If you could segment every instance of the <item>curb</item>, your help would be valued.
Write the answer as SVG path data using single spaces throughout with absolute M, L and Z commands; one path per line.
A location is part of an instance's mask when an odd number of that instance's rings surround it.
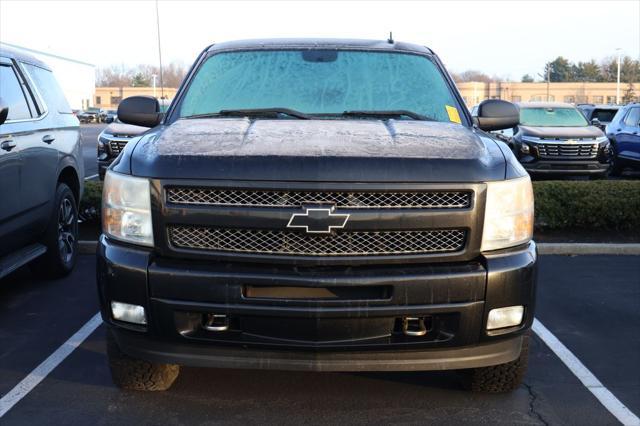
M 640 244 L 636 243 L 626 244 L 613 244 L 591 243 L 537 243 L 539 255 L 640 255 Z
M 640 255 L 640 243 L 626 244 L 612 244 L 590 243 L 537 243 L 538 253 L 541 255 Z M 79 254 L 95 254 L 98 242 L 95 240 L 82 240 L 78 242 L 79 244 Z

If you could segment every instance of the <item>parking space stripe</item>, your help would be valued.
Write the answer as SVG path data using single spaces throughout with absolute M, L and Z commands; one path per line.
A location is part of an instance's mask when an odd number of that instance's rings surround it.
M 85 181 L 93 179 L 99 176 L 98 174 L 95 174 L 84 178 Z
M 533 330 L 583 384 L 600 402 L 601 404 L 625 426 L 640 426 L 640 418 L 633 413 L 604 386 L 569 349 L 538 320 L 534 318 Z
M 2 418 L 8 411 L 31 391 L 86 339 L 103 322 L 99 313 L 97 313 L 84 325 L 44 361 L 39 365 L 27 376 L 4 396 L 0 400 L 0 418 Z

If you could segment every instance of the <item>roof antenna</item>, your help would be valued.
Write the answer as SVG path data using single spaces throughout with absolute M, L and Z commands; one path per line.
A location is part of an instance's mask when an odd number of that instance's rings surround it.
M 389 37 L 387 41 L 390 44 L 394 44 L 394 42 L 392 32 L 390 32 L 389 35 Z

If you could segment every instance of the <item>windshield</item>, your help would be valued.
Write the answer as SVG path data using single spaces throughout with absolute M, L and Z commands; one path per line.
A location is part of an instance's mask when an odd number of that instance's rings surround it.
M 436 65 L 428 57 L 403 53 L 336 50 L 261 50 L 220 53 L 209 57 L 196 73 L 183 99 L 179 112 L 180 117 L 217 113 L 226 110 L 284 108 L 307 114 L 341 114 L 347 111 L 409 111 L 435 120 L 460 122 L 460 108 L 446 81 Z
M 564 107 L 556 108 L 538 108 L 521 108 L 520 113 L 520 125 L 540 127 L 574 127 L 587 126 L 588 122 L 582 114 L 577 109 Z
M 610 123 L 613 119 L 613 118 L 617 112 L 617 110 L 609 109 L 603 109 L 599 110 L 597 108 L 593 113 L 592 118 L 596 118 L 601 122 Z

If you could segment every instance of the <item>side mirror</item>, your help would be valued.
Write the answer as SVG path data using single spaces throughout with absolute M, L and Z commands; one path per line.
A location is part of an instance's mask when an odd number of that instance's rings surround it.
M 490 131 L 499 130 L 516 127 L 519 123 L 520 119 L 519 107 L 510 102 L 496 99 L 490 99 L 484 101 L 479 104 L 476 117 L 474 117 L 477 125 L 481 130 Z
M 6 120 L 8 116 L 9 109 L 8 105 L 4 102 L 2 98 L 0 98 L 0 125 L 2 125 Z
M 602 127 L 602 125 L 599 119 L 597 118 L 593 118 L 591 121 L 591 123 L 593 126 Z
M 125 99 L 118 105 L 117 115 L 120 121 L 124 123 L 146 127 L 154 127 L 161 122 L 163 114 L 161 114 L 158 100 L 154 97 L 148 96 L 133 96 Z

